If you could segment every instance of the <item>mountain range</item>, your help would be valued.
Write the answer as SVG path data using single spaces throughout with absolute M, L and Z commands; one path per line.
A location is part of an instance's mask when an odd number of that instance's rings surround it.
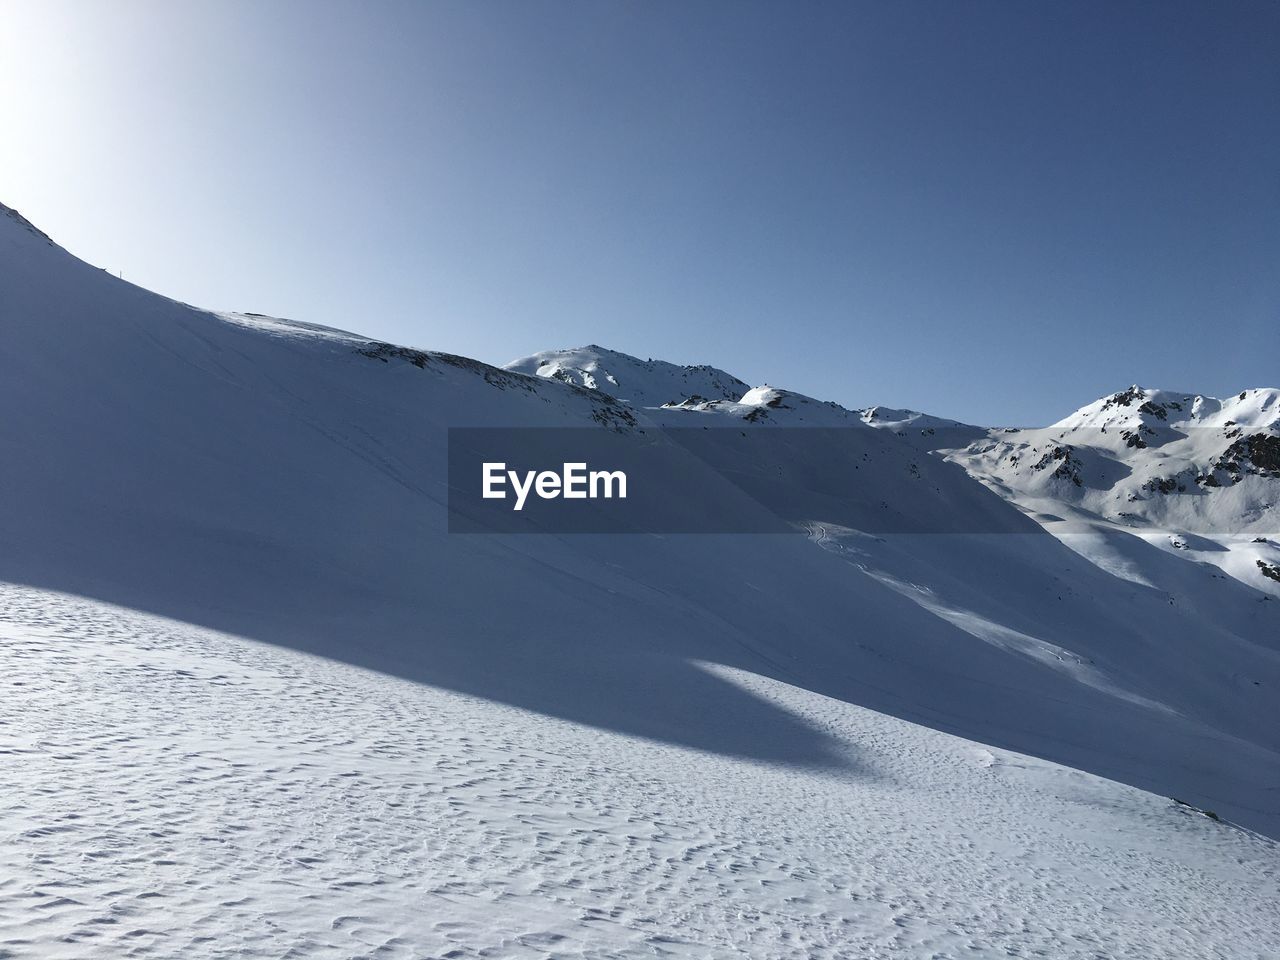
M 0 953 L 182 955 L 451 956 L 993 956 L 1265 956 L 1280 950 L 1276 912 L 1280 787 L 1280 390 L 1254 387 L 1224 399 L 1128 386 L 1042 429 L 973 426 L 916 411 L 845 407 L 711 368 L 640 359 L 597 346 L 549 351 L 499 366 L 278 317 L 202 310 L 141 289 L 77 259 L 7 206 L 0 210 L 0 640 L 11 690 L 0 710 L 15 771 L 1 820 Z M 457 428 L 569 428 L 607 432 L 638 446 L 701 428 L 768 441 L 719 455 L 672 447 L 670 481 L 686 512 L 750 529 L 761 510 L 795 533 L 449 533 L 448 436 Z

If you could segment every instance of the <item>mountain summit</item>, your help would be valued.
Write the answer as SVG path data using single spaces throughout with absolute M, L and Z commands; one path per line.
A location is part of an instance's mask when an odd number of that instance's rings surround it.
M 638 407 L 654 407 L 691 400 L 737 400 L 749 389 L 749 385 L 724 371 L 707 365 L 683 366 L 659 360 L 643 360 L 592 344 L 578 349 L 546 351 L 513 361 L 504 366 L 507 370 L 545 377 L 603 392 Z

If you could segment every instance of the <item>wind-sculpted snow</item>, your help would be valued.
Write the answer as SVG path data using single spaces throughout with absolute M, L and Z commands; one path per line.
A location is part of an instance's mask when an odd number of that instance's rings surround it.
M 1173 801 L 1026 756 L 961 740 L 753 674 L 703 666 L 733 686 L 825 731 L 839 765 L 822 769 L 754 763 L 578 726 L 487 701 L 66 596 L 0 587 L 0 707 L 8 785 L 0 794 L 0 954 L 13 957 L 464 958 L 919 958 L 976 956 L 1270 958 L 1280 949 L 1275 843 Z

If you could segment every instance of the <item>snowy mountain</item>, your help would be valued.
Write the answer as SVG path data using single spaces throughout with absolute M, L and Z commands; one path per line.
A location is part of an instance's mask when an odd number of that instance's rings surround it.
M 1194 562 L 1211 564 L 1259 590 L 1280 597 L 1280 549 L 1275 534 L 1280 528 L 1280 389 L 1250 389 L 1225 400 L 1134 386 L 1088 405 L 1044 430 L 998 430 L 952 454 L 967 470 L 1030 511 L 1067 531 L 1124 528 L 1164 549 L 1179 552 Z
M 1004 436 L 904 412 L 854 411 L 703 368 L 639 361 L 595 348 L 539 356 L 503 368 L 289 320 L 201 310 L 145 291 L 81 262 L 5 207 L 0 214 L 0 648 L 8 693 L 0 702 L 11 787 L 0 796 L 0 953 L 52 956 L 741 956 L 1270 956 L 1280 948 L 1275 902 L 1280 770 L 1280 605 L 1258 587 L 1152 541 L 1066 493 L 1053 501 L 1076 526 L 1064 534 L 1011 485 L 967 462 Z M 759 511 L 794 525 L 797 534 L 449 534 L 448 430 L 460 427 L 574 427 L 664 449 L 681 509 L 750 524 Z M 1273 489 L 1273 478 L 1253 473 L 1200 496 Z M 1267 470 L 1265 444 L 1240 458 L 1239 470 Z M 1080 491 L 1105 483 L 1082 471 Z
M 578 349 L 541 352 L 506 364 L 505 370 L 556 379 L 566 383 L 596 390 L 618 398 L 638 407 L 648 407 L 691 400 L 722 400 L 739 399 L 749 385 L 722 371 L 707 365 L 681 366 L 659 360 L 643 360 L 594 345 Z
M 1090 404 L 1050 427 L 1040 430 L 1005 431 L 993 434 L 994 444 L 972 451 L 971 470 L 1001 480 L 1022 493 L 1049 496 L 1116 520 L 1137 519 L 1181 526 L 1192 532 L 1229 532 L 1276 531 L 1280 526 L 1280 389 L 1251 389 L 1225 400 L 1134 387 Z
M 570 357 L 573 371 L 626 369 L 633 394 L 652 400 L 672 394 L 671 371 L 710 371 L 718 385 L 739 385 L 719 398 L 696 395 L 673 401 L 633 403 L 659 424 L 672 427 L 701 423 L 678 414 L 712 414 L 752 424 L 794 427 L 851 427 L 861 424 L 887 431 L 915 450 L 943 453 L 1072 547 L 1082 549 L 1119 527 L 1161 549 L 1179 551 L 1193 562 L 1206 563 L 1264 593 L 1280 597 L 1280 536 L 1268 536 L 1280 529 L 1280 389 L 1249 389 L 1228 400 L 1133 387 L 1089 404 L 1050 427 L 1035 429 L 984 428 L 914 411 L 876 407 L 854 410 L 767 385 L 751 388 L 722 371 L 639 360 L 594 346 L 551 354 L 540 354 L 508 364 L 508 368 L 562 379 Z M 566 381 L 594 388 L 596 377 L 579 373 Z M 1093 555 L 1093 560 L 1114 567 L 1114 557 Z

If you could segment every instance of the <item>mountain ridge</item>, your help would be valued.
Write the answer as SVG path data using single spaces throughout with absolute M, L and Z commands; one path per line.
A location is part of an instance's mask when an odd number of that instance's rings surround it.
M 698 423 L 689 414 L 717 415 L 752 424 L 794 427 L 872 427 L 891 431 L 920 450 L 943 455 L 1029 513 L 1044 516 L 1071 509 L 1089 521 L 1110 522 L 1148 531 L 1153 540 L 1185 552 L 1266 593 L 1280 597 L 1273 572 L 1279 560 L 1265 539 L 1280 531 L 1280 389 L 1250 388 L 1224 399 L 1134 385 L 1086 404 L 1050 426 L 1036 429 L 980 427 L 920 412 L 873 407 L 852 409 L 767 385 L 748 388 L 738 396 L 707 397 L 698 392 L 642 407 L 664 424 L 681 427 Z M 554 351 L 511 362 L 507 367 L 608 392 L 590 375 L 567 377 L 563 362 L 570 357 L 577 371 L 590 371 L 611 387 L 609 369 L 627 365 L 632 382 L 661 361 L 642 361 L 595 344 L 569 351 Z M 654 398 L 672 393 L 669 374 L 664 389 L 642 383 L 635 388 L 636 396 Z M 1211 543 L 1194 538 L 1206 534 L 1223 534 Z M 708 367 L 684 367 L 683 371 L 716 370 Z

